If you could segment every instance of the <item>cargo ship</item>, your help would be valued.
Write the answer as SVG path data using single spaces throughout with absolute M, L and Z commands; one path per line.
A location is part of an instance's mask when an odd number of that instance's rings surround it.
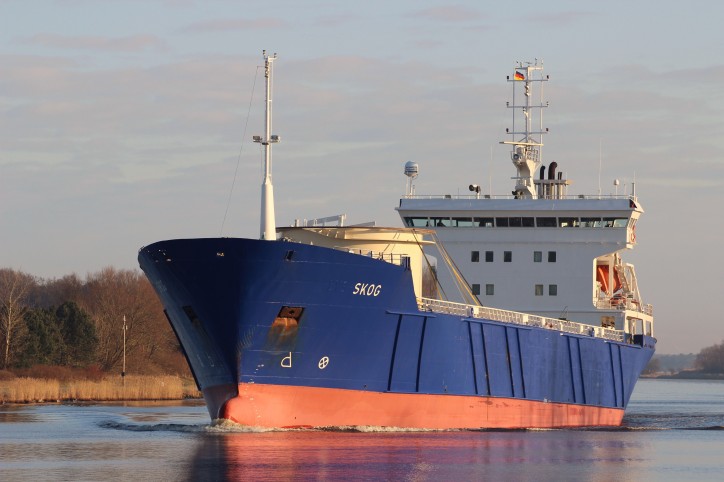
M 434 227 L 312 226 L 275 227 L 271 186 L 271 147 L 280 137 L 271 135 L 271 66 L 276 57 L 264 53 L 266 83 L 266 135 L 254 137 L 265 149 L 265 173 L 262 188 L 261 239 L 217 238 L 160 241 L 140 249 L 139 263 L 161 299 L 165 313 L 183 349 L 212 419 L 226 419 L 246 426 L 281 428 L 353 427 L 386 427 L 420 429 L 512 429 L 619 425 L 636 382 L 655 349 L 653 333 L 630 331 L 629 326 L 601 325 L 484 305 L 455 265 Z M 420 215 L 401 211 L 403 218 Z

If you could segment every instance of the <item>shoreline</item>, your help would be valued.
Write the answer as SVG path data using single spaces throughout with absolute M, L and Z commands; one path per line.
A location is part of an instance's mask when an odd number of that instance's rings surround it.
M 642 375 L 641 379 L 668 379 L 697 380 L 724 380 L 724 373 L 708 373 L 688 371 L 684 371 L 671 374 L 656 374 Z
M 202 396 L 201 398 L 165 399 L 154 400 L 148 399 L 132 400 L 128 399 L 124 400 L 41 400 L 24 402 L 0 401 L 0 410 L 4 407 L 20 407 L 48 405 L 90 406 L 100 405 L 117 406 L 153 406 L 158 405 L 159 407 L 172 406 L 206 406 L 205 401 Z
M 0 404 L 56 403 L 101 402 L 165 401 L 193 399 L 201 399 L 202 395 L 197 389 L 194 380 L 171 375 L 153 376 L 132 375 L 122 379 L 116 376 L 103 378 L 99 380 L 88 380 L 84 379 L 63 381 L 54 379 L 19 377 L 7 380 L 0 380 Z

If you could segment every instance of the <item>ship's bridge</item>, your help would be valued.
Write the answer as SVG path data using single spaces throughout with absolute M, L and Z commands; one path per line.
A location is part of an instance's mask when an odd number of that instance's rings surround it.
M 515 199 L 510 196 L 459 196 L 445 195 L 429 196 L 409 195 L 402 198 L 397 209 L 407 227 L 452 228 L 490 231 L 485 236 L 506 237 L 509 233 L 518 238 L 530 237 L 571 242 L 589 242 L 593 236 L 597 241 L 625 246 L 636 244 L 635 225 L 643 209 L 634 196 L 607 196 L 603 197 L 579 196 L 554 199 Z M 508 232 L 508 228 L 520 228 L 520 232 Z M 500 235 L 494 235 L 502 228 Z
M 488 306 L 586 322 L 595 325 L 650 333 L 653 319 L 651 306 L 643 302 L 637 283 L 633 265 L 622 262 L 620 252 L 636 246 L 636 223 L 644 210 L 635 195 L 585 196 L 560 196 L 555 199 L 475 195 L 408 195 L 401 198 L 397 210 L 406 226 L 434 229 L 481 303 Z

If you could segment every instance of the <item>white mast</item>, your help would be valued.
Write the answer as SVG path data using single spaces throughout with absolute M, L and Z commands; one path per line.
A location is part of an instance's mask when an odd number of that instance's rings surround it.
M 537 59 L 535 63 L 525 62 L 518 62 L 515 68 L 515 73 L 513 79 L 508 76 L 508 81 L 514 83 L 513 96 L 513 102 L 508 102 L 507 107 L 514 110 L 512 130 L 506 128 L 506 133 L 511 136 L 511 140 L 500 143 L 512 145 L 511 159 L 517 170 L 516 182 L 514 194 L 518 197 L 529 198 L 536 198 L 537 194 L 534 184 L 534 177 L 535 171 L 541 161 L 542 136 L 548 132 L 543 127 L 543 109 L 547 107 L 548 103 L 543 103 L 542 96 L 542 82 L 547 81 L 548 77 L 539 76 L 534 78 L 533 73 L 537 71 L 540 75 L 543 69 L 542 61 L 539 65 Z M 516 130 L 515 121 L 515 110 L 522 111 L 524 122 L 523 130 Z M 532 97 L 532 87 L 534 82 L 539 82 L 541 87 L 541 97 L 537 103 Z M 523 89 L 524 103 L 517 104 L 515 98 L 515 85 L 521 85 Z M 538 118 L 539 126 L 534 126 L 533 121 L 534 116 Z
M 271 144 L 279 142 L 280 138 L 276 135 L 271 135 L 272 113 L 272 92 L 271 88 L 272 82 L 272 63 L 277 57 L 276 53 L 272 56 L 268 56 L 265 49 L 263 53 L 265 61 L 265 73 L 266 87 L 265 132 L 264 137 L 260 136 L 253 136 L 254 142 L 261 143 L 264 147 L 265 154 L 264 167 L 264 175 L 261 193 L 261 211 L 260 238 L 267 240 L 276 240 L 276 235 L 274 201 L 272 179 L 271 173 L 272 169 L 271 162 Z

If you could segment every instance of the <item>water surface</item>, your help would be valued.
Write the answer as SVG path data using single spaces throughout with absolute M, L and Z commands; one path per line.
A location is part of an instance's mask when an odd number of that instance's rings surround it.
M 621 427 L 611 429 L 494 431 L 393 432 L 367 427 L 354 430 L 337 428 L 321 431 L 274 431 L 256 432 L 229 424 L 212 425 L 202 402 L 172 403 L 26 405 L 0 406 L 0 480 L 415 480 L 590 480 L 594 481 L 685 480 L 722 480 L 724 472 L 724 381 L 640 380 Z

